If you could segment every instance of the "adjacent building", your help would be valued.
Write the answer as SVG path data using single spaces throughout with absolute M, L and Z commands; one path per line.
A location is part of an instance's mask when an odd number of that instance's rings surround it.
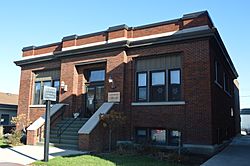
M 4 133 L 10 133 L 11 131 L 15 126 L 15 125 L 11 123 L 11 121 L 12 117 L 16 117 L 17 115 L 17 111 L 18 95 L 9 93 L 6 93 L 0 92 L 0 125 L 2 125 L 4 130 Z
M 243 108 L 245 109 L 241 109 L 240 113 L 241 121 L 241 130 L 247 133 L 248 134 L 250 134 L 250 108 Z
M 125 25 L 110 27 L 106 30 L 84 35 L 74 35 L 65 37 L 59 42 L 41 46 L 32 46 L 23 48 L 22 59 L 15 62 L 21 69 L 21 75 L 18 114 L 27 114 L 27 120 L 36 121 L 28 130 L 28 144 L 34 144 L 40 140 L 39 133 L 41 133 L 44 120 L 40 120 L 41 124 L 39 126 L 37 119 L 43 115 L 45 110 L 45 103 L 42 99 L 43 86 L 51 86 L 56 88 L 58 96 L 55 106 L 52 118 L 51 140 L 59 145 L 68 146 L 75 144 L 75 148 L 87 150 L 101 150 L 107 147 L 108 138 L 104 127 L 100 123 L 99 114 L 107 114 L 111 110 L 124 113 L 127 122 L 121 126 L 114 136 L 114 140 L 132 141 L 138 143 L 166 146 L 177 146 L 180 134 L 183 147 L 192 148 L 201 148 L 214 150 L 214 146 L 234 137 L 240 130 L 238 95 L 238 89 L 234 82 L 238 76 L 237 72 L 222 40 L 207 11 L 203 11 L 184 15 L 180 18 L 136 27 L 129 27 Z M 56 103 L 64 104 L 62 107 Z

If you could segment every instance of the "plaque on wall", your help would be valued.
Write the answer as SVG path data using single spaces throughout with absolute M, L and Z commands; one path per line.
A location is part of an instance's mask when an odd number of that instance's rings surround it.
M 120 102 L 120 92 L 108 92 L 108 102 Z

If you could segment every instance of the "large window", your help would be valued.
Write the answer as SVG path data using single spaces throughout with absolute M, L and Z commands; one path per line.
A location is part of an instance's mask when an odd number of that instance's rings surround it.
M 59 100 L 60 82 L 60 71 L 58 70 L 52 70 L 48 71 L 41 71 L 33 73 L 35 74 L 34 90 L 33 95 L 33 104 L 36 105 L 41 105 L 45 104 L 45 101 L 41 100 L 43 99 L 43 92 L 44 86 L 55 87 L 57 91 L 56 92 L 57 97 L 56 98 L 56 102 L 51 102 L 53 103 L 57 103 Z
M 166 77 L 165 71 L 155 71 L 151 72 L 151 92 L 150 90 L 151 94 L 150 94 L 151 96 L 151 101 L 165 101 L 166 99 L 166 82 L 165 75 Z
M 136 98 L 135 98 L 137 102 L 157 102 L 176 101 L 181 100 L 181 79 L 181 55 L 177 54 L 169 54 L 167 55 L 161 55 L 145 57 L 138 57 L 135 62 L 135 68 L 136 72 L 135 77 L 136 82 L 135 93 Z
M 152 71 L 146 72 L 148 71 L 142 72 L 137 72 L 136 95 L 136 100 L 140 102 L 145 101 L 159 102 L 168 101 L 177 101 L 181 100 L 181 70 L 179 69 L 172 69 L 168 70 L 168 72 L 164 70 L 165 71 Z M 150 74 L 148 78 L 148 73 Z M 148 87 L 148 83 L 149 81 L 149 85 Z
M 171 69 L 173 70 L 169 70 L 169 98 L 170 101 L 177 101 L 181 99 L 181 84 L 180 69 Z
M 147 73 L 145 72 L 141 72 L 143 73 L 137 73 L 137 100 L 140 101 L 147 101 L 147 88 L 148 90 L 147 83 Z
M 56 92 L 57 96 L 56 100 L 57 98 L 56 102 L 51 102 L 53 103 L 57 103 L 59 100 L 59 94 L 60 86 L 60 82 L 59 80 L 55 80 L 51 81 L 52 80 L 48 80 L 44 81 L 36 81 L 35 84 L 34 97 L 33 104 L 38 105 L 45 104 L 45 101 L 41 100 L 43 99 L 43 92 L 44 86 L 55 87 L 57 91 Z

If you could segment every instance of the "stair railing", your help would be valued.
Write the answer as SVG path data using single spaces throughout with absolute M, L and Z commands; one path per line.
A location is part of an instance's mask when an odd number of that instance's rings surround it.
M 69 119 L 65 122 L 67 123 L 62 124 L 57 131 L 57 136 L 59 139 L 59 145 L 61 142 L 61 137 L 64 132 L 72 125 L 74 121 L 78 119 L 80 116 L 81 118 L 82 112 L 83 114 L 83 109 L 81 108 L 77 109 L 80 111 L 79 115 L 73 118 L 74 119 Z

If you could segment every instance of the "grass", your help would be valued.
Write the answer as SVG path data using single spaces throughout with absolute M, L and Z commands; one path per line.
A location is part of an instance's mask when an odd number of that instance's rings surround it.
M 0 148 L 5 148 L 10 147 L 10 146 L 6 139 L 2 138 L 0 138 Z
M 181 165 L 165 162 L 167 161 L 161 161 L 147 156 L 135 155 L 129 155 L 109 154 L 103 154 L 101 155 L 95 155 L 97 156 L 89 155 L 70 156 L 62 157 L 57 157 L 53 159 L 49 160 L 49 162 L 47 163 L 40 161 L 36 162 L 31 165 L 36 166 L 85 166 L 181 166 Z

